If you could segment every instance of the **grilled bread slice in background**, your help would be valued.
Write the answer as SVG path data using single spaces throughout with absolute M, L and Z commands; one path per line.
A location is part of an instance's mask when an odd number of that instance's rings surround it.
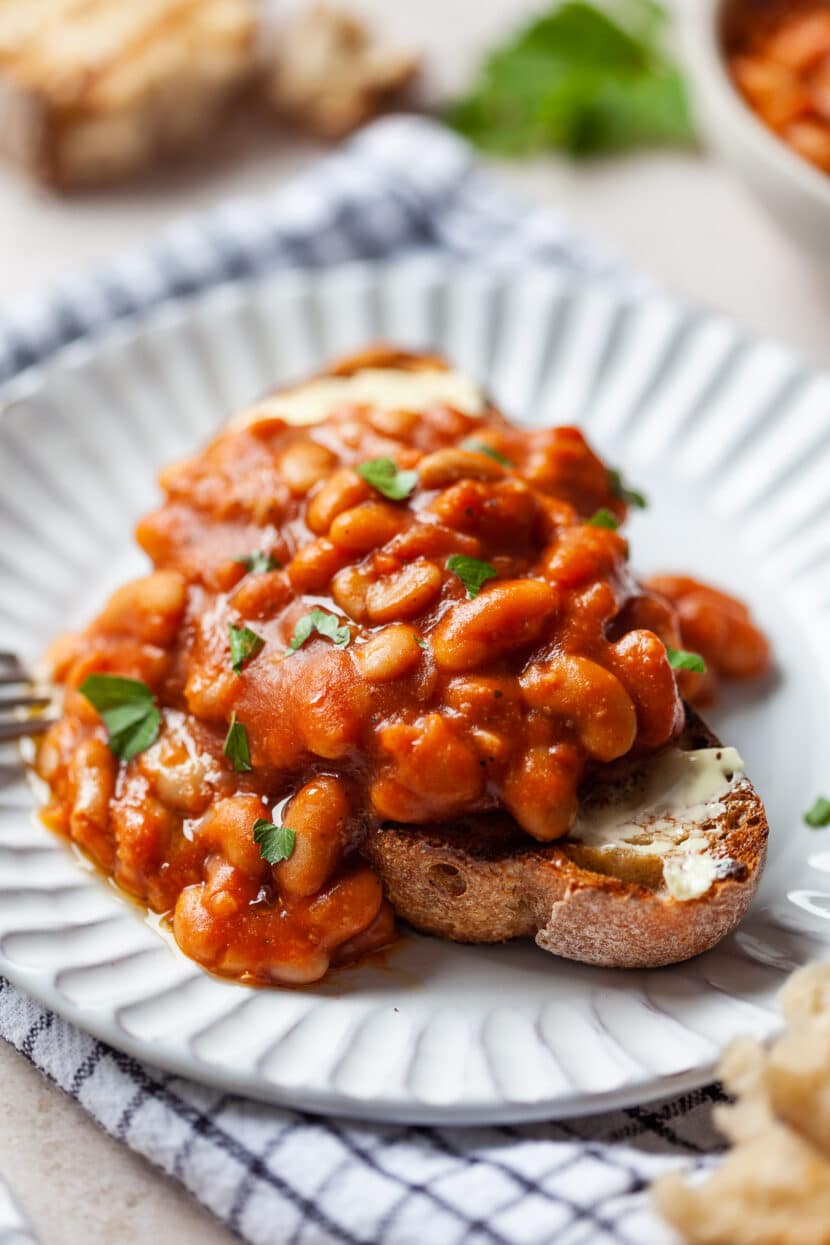
M 4 0 L 0 7 L 0 102 L 4 118 L 0 148 L 43 180 L 65 189 L 110 182 L 139 172 L 162 158 L 190 149 L 210 135 L 230 99 L 246 85 L 256 68 L 257 4 L 252 0 Z
M 570 959 L 611 967 L 654 967 L 689 959 L 719 942 L 742 918 L 756 890 L 765 859 L 768 827 L 763 805 L 733 749 L 724 748 L 691 708 L 678 747 L 638 763 L 613 768 L 583 791 L 581 811 L 572 835 L 548 845 L 534 842 L 505 815 L 475 816 L 442 826 L 386 825 L 368 833 L 363 854 L 380 875 L 396 913 L 420 931 L 461 942 L 488 943 L 532 937 L 541 948 Z M 695 758 L 708 773 L 695 776 Z M 683 808 L 683 790 L 691 801 Z

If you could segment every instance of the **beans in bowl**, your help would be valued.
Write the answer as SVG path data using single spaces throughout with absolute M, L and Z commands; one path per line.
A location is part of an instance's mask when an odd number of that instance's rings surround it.
M 727 35 L 727 53 L 731 73 L 742 94 L 761 120 L 796 152 L 825 173 L 830 173 L 830 5 L 824 0 L 745 0 L 729 16 Z
M 437 359 L 383 349 L 348 360 L 306 384 L 272 396 L 238 418 L 196 457 L 163 471 L 164 503 L 138 525 L 137 538 L 155 569 L 118 590 L 85 632 L 59 640 L 50 653 L 55 677 L 64 687 L 64 714 L 40 743 L 36 769 L 52 790 L 44 819 L 72 839 L 123 888 L 169 920 L 183 952 L 215 972 L 250 981 L 301 985 L 394 939 L 394 913 L 359 850 L 365 829 L 379 822 L 440 825 L 463 815 L 506 809 L 530 840 L 548 842 L 566 835 L 578 810 L 580 782 L 620 757 L 653 752 L 671 742 L 683 724 L 681 694 L 710 693 L 716 671 L 741 676 L 758 673 L 768 660 L 765 644 L 738 603 L 686 579 L 668 578 L 644 588 L 633 575 L 621 523 L 642 497 L 600 460 L 577 428 L 520 429 L 512 425 L 469 383 Z M 702 656 L 685 648 L 687 630 L 716 658 L 706 675 Z M 753 661 L 739 659 L 750 638 Z

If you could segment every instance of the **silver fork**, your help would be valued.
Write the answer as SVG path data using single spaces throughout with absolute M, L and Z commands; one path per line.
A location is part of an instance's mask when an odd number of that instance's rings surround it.
M 34 714 L 35 710 L 46 708 L 51 702 L 51 696 L 32 690 L 33 678 L 14 653 L 0 651 L 0 742 L 10 741 L 43 732 L 53 724 L 55 718 Z

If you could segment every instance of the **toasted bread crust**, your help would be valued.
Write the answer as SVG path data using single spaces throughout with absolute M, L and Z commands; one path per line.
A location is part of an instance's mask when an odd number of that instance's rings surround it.
M 368 834 L 362 852 L 381 877 L 387 894 L 399 916 L 421 931 L 460 942 L 489 943 L 532 937 L 541 948 L 566 958 L 609 967 L 655 967 L 688 959 L 715 945 L 741 920 L 754 894 L 765 862 L 768 827 L 763 804 L 750 782 L 744 777 L 724 796 L 723 811 L 711 828 L 714 853 L 729 866 L 702 897 L 679 901 L 661 890 L 602 873 L 580 861 L 580 845 L 566 839 L 546 846 L 533 843 L 505 816 L 497 814 L 438 827 L 384 826 Z M 690 709 L 681 746 L 688 748 L 720 746 L 712 733 Z

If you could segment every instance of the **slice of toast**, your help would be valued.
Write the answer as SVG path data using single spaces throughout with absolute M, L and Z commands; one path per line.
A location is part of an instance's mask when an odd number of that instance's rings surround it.
M 4 110 L 4 125 L 0 137 L 0 151 L 50 184 L 66 189 L 110 183 L 138 173 L 158 161 L 191 151 L 210 140 L 229 105 L 255 76 L 258 9 L 252 0 L 23 0 L 5 0 L 0 7 L 0 97 Z
M 580 816 L 569 837 L 547 845 L 531 841 L 508 816 L 500 814 L 466 818 L 445 826 L 386 825 L 368 833 L 362 851 L 378 872 L 397 915 L 421 931 L 461 942 L 488 943 L 532 937 L 541 948 L 570 959 L 612 967 L 655 967 L 688 959 L 715 945 L 741 920 L 755 892 L 765 859 L 768 828 L 764 807 L 733 749 L 725 749 L 692 709 L 687 709 L 686 727 L 677 748 L 636 763 L 610 768 L 583 791 Z

